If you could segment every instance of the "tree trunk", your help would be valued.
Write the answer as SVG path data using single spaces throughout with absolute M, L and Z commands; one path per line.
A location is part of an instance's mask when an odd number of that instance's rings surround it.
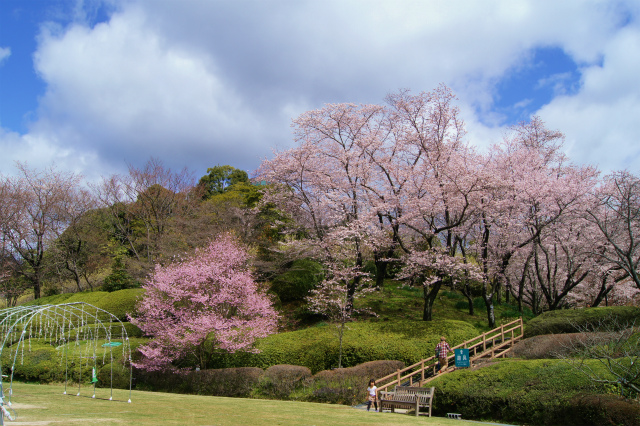
M 338 368 L 342 368 L 341 363 L 342 354 L 343 346 L 343 336 L 345 324 L 345 321 L 343 320 L 340 327 L 339 332 L 339 351 Z
M 463 295 L 467 298 L 469 315 L 473 316 L 475 313 L 473 302 L 473 299 L 471 290 L 468 283 L 466 281 L 462 289 L 462 291 Z
M 430 287 L 423 285 L 424 302 L 423 315 L 422 321 L 431 321 L 433 318 L 433 305 L 439 290 L 441 288 L 443 281 L 439 280 Z
M 376 275 L 375 286 L 380 289 L 382 289 L 384 284 L 384 279 L 385 279 L 388 266 L 389 262 L 375 259 L 376 271 Z M 376 256 L 377 258 L 377 253 Z
M 484 297 L 485 304 L 487 309 L 487 314 L 488 318 L 489 328 L 493 329 L 496 325 L 493 298 L 491 295 L 488 295 Z
M 34 299 L 39 299 L 41 296 L 41 281 L 39 276 L 36 276 L 33 281 L 33 287 L 34 295 Z
M 70 262 L 68 259 L 65 263 L 65 265 L 66 269 L 71 272 L 73 276 L 77 286 L 79 292 L 81 292 L 82 291 L 81 286 L 81 279 L 80 274 L 78 270 L 76 262 Z
M 89 287 L 90 291 L 93 291 L 93 285 L 90 281 L 86 270 L 83 271 L 83 276 L 86 282 Z

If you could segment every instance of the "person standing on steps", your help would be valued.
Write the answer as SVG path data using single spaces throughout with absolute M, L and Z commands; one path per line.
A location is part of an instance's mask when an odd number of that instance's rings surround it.
M 378 411 L 378 407 L 377 388 L 375 384 L 375 380 L 371 379 L 369 383 L 369 385 L 367 389 L 368 394 L 367 407 L 367 411 L 369 411 L 372 403 L 373 402 L 375 410 L 376 411 Z
M 446 372 L 448 364 L 447 359 L 447 355 L 454 352 L 446 341 L 446 337 L 442 336 L 440 339 L 440 343 L 437 344 L 435 349 L 439 362 L 440 368 L 437 374 L 441 373 Z

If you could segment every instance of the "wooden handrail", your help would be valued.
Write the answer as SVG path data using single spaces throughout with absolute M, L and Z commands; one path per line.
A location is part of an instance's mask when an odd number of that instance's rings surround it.
M 453 347 L 453 350 L 463 348 L 473 350 L 473 357 L 470 353 L 470 362 L 483 357 L 490 353 L 490 359 L 496 358 L 496 350 L 502 349 L 506 346 L 510 346 L 509 348 L 500 352 L 498 356 L 502 356 L 511 350 L 515 341 L 520 340 L 524 333 L 523 320 L 521 316 L 520 318 L 477 336 Z M 419 384 L 421 385 L 434 378 L 437 361 L 436 357 L 432 356 L 407 367 L 400 369 L 393 373 L 376 380 L 379 391 L 384 391 L 389 387 L 395 385 L 399 385 L 404 381 L 408 379 L 411 386 L 413 383 L 413 376 L 420 374 Z M 427 379 L 424 372 L 429 369 L 433 369 L 433 375 Z M 387 384 L 382 384 L 385 380 L 396 378 Z M 477 348 L 482 345 L 482 350 L 478 355 Z M 448 355 L 447 362 L 451 358 L 456 355 Z M 510 337 L 505 340 L 505 336 L 510 333 Z M 500 338 L 500 343 L 496 343 L 496 338 Z M 488 351 L 487 347 L 487 343 L 491 343 Z M 514 334 L 519 329 L 519 335 Z M 416 367 L 420 367 L 413 371 Z

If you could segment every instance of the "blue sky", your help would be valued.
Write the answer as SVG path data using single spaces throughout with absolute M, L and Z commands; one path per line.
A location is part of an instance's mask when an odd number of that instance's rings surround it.
M 85 174 L 90 179 L 125 170 L 128 164 L 141 165 L 153 155 L 175 170 L 188 166 L 198 177 L 215 164 L 228 164 L 251 171 L 274 150 L 292 146 L 290 121 L 304 111 L 337 102 L 382 103 L 387 93 L 406 88 L 415 92 L 430 91 L 443 82 L 455 91 L 468 129 L 468 140 L 481 149 L 499 141 L 509 126 L 535 115 L 566 135 L 565 151 L 575 163 L 596 165 L 604 172 L 626 168 L 636 173 L 640 172 L 640 1 L 550 0 L 457 1 L 431 0 L 228 0 L 206 1 L 151 0 L 0 0 L 0 152 L 0 174 L 12 174 L 15 161 L 27 162 L 33 167 L 55 166 Z

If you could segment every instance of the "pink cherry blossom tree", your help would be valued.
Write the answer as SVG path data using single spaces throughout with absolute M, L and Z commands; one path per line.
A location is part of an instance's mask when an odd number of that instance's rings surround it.
M 481 281 L 490 326 L 495 325 L 493 303 L 515 296 L 519 304 L 528 303 L 536 310 L 562 307 L 571 293 L 600 281 L 599 301 L 621 278 L 619 272 L 633 267 L 594 259 L 586 247 L 602 247 L 603 243 L 585 229 L 584 216 L 598 179 L 596 168 L 573 166 L 562 152 L 563 133 L 548 129 L 538 117 L 513 127 L 502 142 L 481 155 L 465 140 L 465 127 L 455 103 L 455 96 L 445 85 L 434 90 L 414 95 L 407 91 L 390 94 L 384 106 L 340 104 L 305 113 L 293 121 L 298 147 L 277 154 L 273 160 L 265 160 L 258 171 L 259 178 L 274 183 L 263 202 L 273 202 L 295 220 L 299 227 L 291 230 L 300 239 L 296 242 L 326 265 L 340 262 L 349 267 L 361 268 L 365 256 L 374 257 L 377 285 L 381 285 L 388 264 L 396 262 L 404 266 L 404 276 L 423 288 L 423 320 L 432 320 L 432 305 L 442 287 Z M 608 221 L 607 226 L 624 245 L 635 241 L 637 219 L 630 222 L 631 238 L 624 235 Z M 594 210 L 594 220 L 613 208 L 602 206 Z M 356 274 L 349 286 L 352 296 L 361 278 Z M 611 242 L 606 252 L 611 256 L 616 253 Z
M 484 274 L 483 297 L 485 301 L 490 327 L 495 324 L 493 301 L 510 281 L 506 279 L 508 269 L 512 262 L 518 259 L 528 259 L 522 278 L 535 272 L 532 266 L 536 260 L 526 256 L 517 256 L 518 252 L 530 250 L 535 241 L 542 241 L 551 226 L 564 220 L 571 221 L 579 217 L 596 182 L 597 170 L 591 167 L 579 167 L 568 164 L 567 158 L 560 150 L 564 136 L 560 132 L 549 130 L 539 118 L 535 117 L 530 121 L 516 126 L 500 145 L 492 147 L 485 169 L 487 178 L 491 180 L 490 189 L 483 194 L 477 226 L 474 249 Z M 534 299 L 540 296 L 535 289 Z
M 278 317 L 269 300 L 254 280 L 248 267 L 249 256 L 246 249 L 230 235 L 221 235 L 206 247 L 197 250 L 193 256 L 166 266 L 156 265 L 155 271 L 143 286 L 146 291 L 138 307 L 139 316 L 130 320 L 152 338 L 149 343 L 139 348 L 144 358 L 135 366 L 149 371 L 162 370 L 177 370 L 189 367 L 196 363 L 202 368 L 207 368 L 215 351 L 253 351 L 252 346 L 255 340 L 274 332 L 276 328 Z
M 330 104 L 319 110 L 308 111 L 293 121 L 294 131 L 298 146 L 286 151 L 277 153 L 273 159 L 263 161 L 257 173 L 259 178 L 272 184 L 263 198 L 262 203 L 273 203 L 293 218 L 298 228 L 288 231 L 305 237 L 305 255 L 316 258 L 326 265 L 344 261 L 349 267 L 362 268 L 364 250 L 375 237 L 376 229 L 372 226 L 371 211 L 365 192 L 367 183 L 371 177 L 371 168 L 363 149 L 381 137 L 383 130 L 381 124 L 383 108 L 376 105 Z M 356 273 L 347 284 L 350 302 L 348 306 L 353 306 L 353 296 L 362 277 Z
M 621 271 L 632 280 L 636 287 L 640 288 L 640 276 L 638 272 L 638 267 L 640 263 L 640 178 L 626 171 L 614 173 L 606 177 L 599 188 L 594 193 L 594 206 L 588 209 L 586 218 L 596 226 L 605 241 L 601 246 L 595 248 L 595 253 L 607 261 L 615 265 L 617 270 Z
M 348 267 L 338 262 L 330 265 L 327 272 L 327 278 L 315 289 L 313 289 L 307 299 L 311 311 L 324 315 L 330 319 L 337 327 L 339 342 L 339 347 L 338 368 L 341 368 L 343 340 L 346 324 L 358 310 L 354 309 L 353 304 L 354 300 L 374 290 L 366 285 L 369 277 L 356 267 Z M 351 288 L 354 282 L 358 282 L 358 286 L 354 289 Z
M 390 195 L 384 209 L 388 222 L 392 230 L 396 220 L 399 224 L 396 240 L 406 255 L 404 259 L 407 264 L 406 274 L 410 275 L 422 285 L 424 302 L 423 320 L 431 320 L 433 304 L 441 287 L 454 284 L 460 270 L 464 270 L 467 275 L 477 269 L 458 255 L 464 235 L 478 208 L 484 186 L 480 157 L 464 140 L 465 128 L 455 104 L 455 97 L 449 88 L 441 84 L 436 90 L 415 95 L 404 92 L 389 96 L 391 129 L 394 136 L 394 162 L 388 163 L 384 175 L 396 176 L 396 186 L 388 185 Z

